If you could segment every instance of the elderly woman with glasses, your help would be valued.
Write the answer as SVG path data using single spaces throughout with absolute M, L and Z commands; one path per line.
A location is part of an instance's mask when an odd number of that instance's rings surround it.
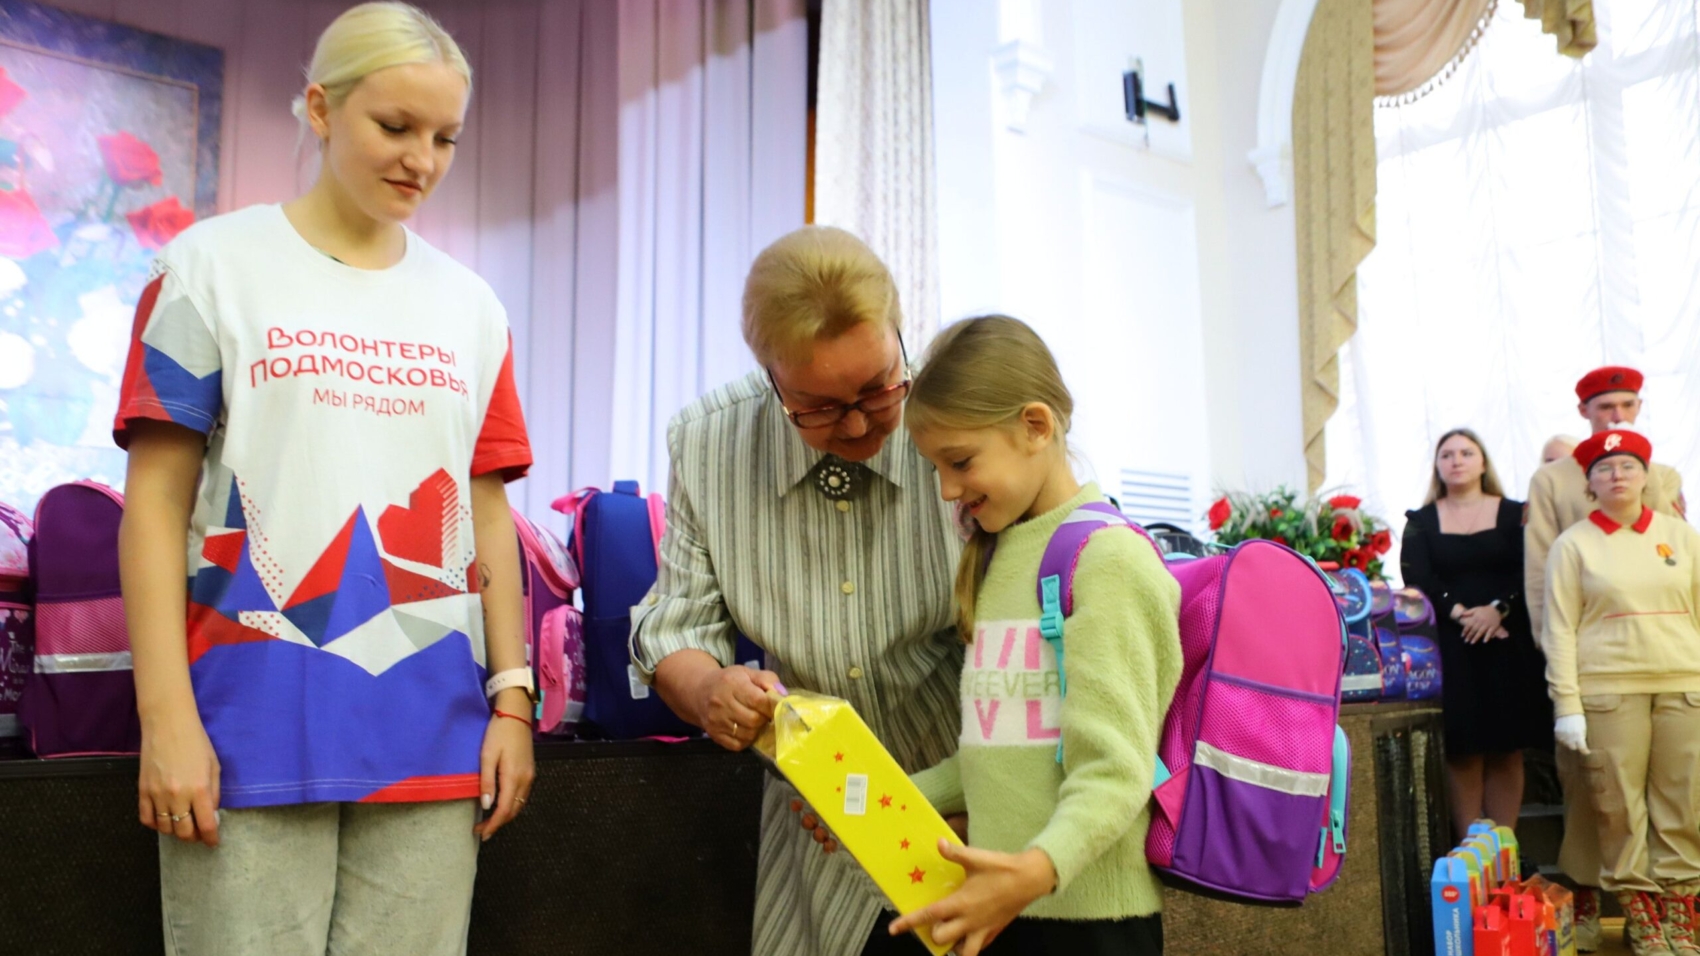
M 950 512 L 938 495 L 935 475 L 899 425 L 910 382 L 897 291 L 888 270 L 865 244 L 843 230 L 808 226 L 781 238 L 761 253 L 748 276 L 743 303 L 743 335 L 762 369 L 725 386 L 682 411 L 669 425 L 670 491 L 658 582 L 633 617 L 633 665 L 675 711 L 729 750 L 748 748 L 773 714 L 768 692 L 780 684 L 848 699 L 900 764 L 913 773 L 952 754 L 959 731 L 958 682 L 963 652 L 953 630 L 952 587 L 960 544 Z M 854 956 L 861 953 L 925 953 L 913 936 L 890 937 L 882 899 L 851 857 L 816 844 L 829 838 L 798 825 L 798 794 L 781 780 L 768 779 L 764 796 L 752 951 L 755 956 Z M 766 651 L 768 671 L 734 664 L 735 633 L 743 633 Z
M 1602 888 L 1615 893 L 1625 913 L 1626 935 L 1635 956 L 1696 956 L 1696 894 L 1700 892 L 1700 824 L 1695 787 L 1700 775 L 1700 531 L 1683 521 L 1654 511 L 1642 502 L 1653 448 L 1638 432 L 1616 428 L 1596 433 L 1575 449 L 1597 509 L 1558 537 L 1547 561 L 1546 623 L 1543 638 L 1558 743 L 1580 753 L 1597 803 Z

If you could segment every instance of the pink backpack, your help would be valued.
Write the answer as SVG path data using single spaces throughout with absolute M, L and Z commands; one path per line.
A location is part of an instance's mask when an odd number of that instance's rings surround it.
M 42 757 L 138 753 L 140 738 L 129 642 L 120 585 L 118 559 L 118 532 L 123 510 L 123 496 L 107 486 L 86 480 L 50 488 L 37 505 L 30 561 L 36 608 L 36 644 L 34 662 L 18 712 L 35 753 Z
M 1328 583 L 1314 565 L 1284 545 L 1253 539 L 1225 554 L 1170 563 L 1182 592 L 1179 626 L 1184 668 L 1160 738 L 1146 857 L 1161 873 L 1207 892 L 1239 901 L 1295 905 L 1334 882 L 1346 852 L 1346 814 L 1350 753 L 1337 722 L 1345 631 Z M 1064 665 L 1063 636 L 1073 605 L 1073 574 L 1090 535 L 1107 527 L 1137 527 L 1106 501 L 1077 508 L 1052 535 L 1040 566 L 1041 634 L 1054 645 L 1060 669 Z
M 33 524 L 23 513 L 9 505 L 0 502 L 0 738 L 20 736 L 21 730 L 17 717 L 18 706 L 28 676 L 32 669 L 34 641 L 33 601 L 29 581 L 28 545 L 33 536 Z
M 560 539 L 546 528 L 535 524 L 515 510 L 513 514 L 522 563 L 529 657 L 539 695 L 537 718 L 537 734 L 567 735 L 573 732 L 582 716 L 585 702 L 585 653 L 581 612 L 572 603 L 580 581 L 577 564 Z

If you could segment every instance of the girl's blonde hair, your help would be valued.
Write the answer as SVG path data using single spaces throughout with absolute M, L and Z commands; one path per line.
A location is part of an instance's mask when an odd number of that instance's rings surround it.
M 760 364 L 765 367 L 777 360 L 805 362 L 815 342 L 835 338 L 863 322 L 901 330 L 902 317 L 897 289 L 889 270 L 873 251 L 853 234 L 835 227 L 805 226 L 779 238 L 760 253 L 748 273 L 743 298 L 743 337 Z
M 324 86 L 329 107 L 339 107 L 362 78 L 381 69 L 417 63 L 443 63 L 465 79 L 470 94 L 473 72 L 455 40 L 433 17 L 409 3 L 399 2 L 367 2 L 344 11 L 321 33 L 305 75 L 307 83 Z M 295 97 L 291 109 L 306 130 L 307 106 L 304 94 Z
M 1448 489 L 1440 477 L 1438 466 L 1438 456 L 1443 445 L 1453 437 L 1464 437 L 1476 446 L 1482 457 L 1484 468 L 1481 480 L 1482 491 L 1487 495 L 1501 498 L 1505 497 L 1502 487 L 1487 449 L 1477 434 L 1468 428 L 1455 428 L 1442 435 L 1435 447 L 1434 460 L 1431 464 L 1431 479 L 1428 493 L 1424 501 L 1425 505 L 1434 503 L 1448 494 Z
M 914 379 L 905 410 L 906 426 L 913 432 L 936 427 L 973 430 L 1016 424 L 1027 406 L 1036 402 L 1048 406 L 1056 419 L 1059 445 L 1069 429 L 1074 402 L 1048 346 L 1029 326 L 1019 320 L 999 314 L 961 320 L 941 332 L 928 349 L 924 365 Z M 965 643 L 972 641 L 978 588 L 983 578 L 994 537 L 976 525 L 963 551 L 956 578 L 955 595 L 958 631 Z

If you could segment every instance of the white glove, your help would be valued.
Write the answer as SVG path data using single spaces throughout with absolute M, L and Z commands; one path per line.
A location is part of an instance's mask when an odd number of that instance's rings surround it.
M 1587 731 L 1586 718 L 1582 713 L 1557 718 L 1554 728 L 1554 734 L 1557 741 L 1564 746 L 1585 755 L 1589 753 L 1586 743 Z

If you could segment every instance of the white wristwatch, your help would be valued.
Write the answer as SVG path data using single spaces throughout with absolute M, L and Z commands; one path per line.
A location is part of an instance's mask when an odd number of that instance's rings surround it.
M 530 667 L 520 667 L 502 671 L 489 678 L 485 684 L 486 698 L 494 698 L 500 691 L 513 687 L 519 687 L 524 689 L 531 700 L 536 701 L 535 683 Z

